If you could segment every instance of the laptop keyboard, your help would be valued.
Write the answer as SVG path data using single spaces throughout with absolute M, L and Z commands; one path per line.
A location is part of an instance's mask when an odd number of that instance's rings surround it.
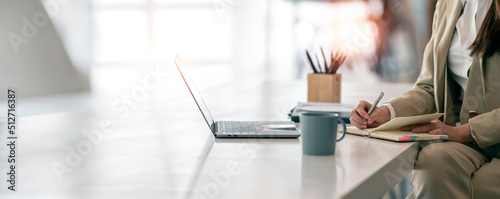
M 221 121 L 223 122 L 218 122 L 219 128 L 219 133 L 226 134 L 236 134 L 234 135 L 243 134 L 263 134 L 262 123 L 257 121 L 246 122 L 244 121 Z

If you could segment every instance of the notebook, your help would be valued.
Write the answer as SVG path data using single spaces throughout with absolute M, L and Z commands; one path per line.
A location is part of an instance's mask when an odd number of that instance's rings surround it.
M 407 117 L 397 117 L 384 124 L 380 126 L 375 128 L 359 129 L 355 127 L 347 127 L 347 133 L 388 140 L 400 142 L 411 141 L 417 141 L 440 140 L 446 140 L 450 138 L 446 135 L 431 135 L 427 133 L 413 133 L 410 131 L 403 131 L 399 129 L 404 126 L 415 124 L 427 123 L 442 116 L 444 114 L 442 113 L 431 114 Z

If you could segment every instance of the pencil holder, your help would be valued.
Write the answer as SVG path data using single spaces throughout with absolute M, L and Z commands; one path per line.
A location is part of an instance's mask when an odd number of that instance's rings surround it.
M 327 102 L 340 103 L 341 95 L 341 74 L 328 74 L 312 73 L 307 75 L 308 83 L 308 102 Z

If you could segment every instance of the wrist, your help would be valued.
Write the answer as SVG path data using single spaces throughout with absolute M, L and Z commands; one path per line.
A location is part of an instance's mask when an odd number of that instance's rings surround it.
M 457 132 L 457 134 L 462 142 L 462 143 L 471 142 L 473 141 L 473 139 L 471 135 L 470 130 L 469 124 L 465 124 L 457 127 L 454 127 Z
M 386 106 L 382 106 L 381 108 L 380 106 L 381 112 L 382 110 L 384 122 L 386 122 L 390 121 L 391 117 L 389 108 Z
M 395 118 L 396 116 L 396 114 L 394 108 L 391 103 L 385 103 L 381 106 L 383 107 L 387 107 L 389 111 L 389 121 Z

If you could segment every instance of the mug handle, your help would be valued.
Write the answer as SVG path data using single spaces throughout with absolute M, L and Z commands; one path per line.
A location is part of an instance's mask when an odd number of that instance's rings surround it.
M 336 140 L 337 142 L 342 140 L 345 136 L 346 132 L 346 125 L 344 120 L 339 118 L 341 123 L 342 123 L 343 127 L 343 131 L 341 137 Z M 338 131 L 338 129 L 335 130 Z

